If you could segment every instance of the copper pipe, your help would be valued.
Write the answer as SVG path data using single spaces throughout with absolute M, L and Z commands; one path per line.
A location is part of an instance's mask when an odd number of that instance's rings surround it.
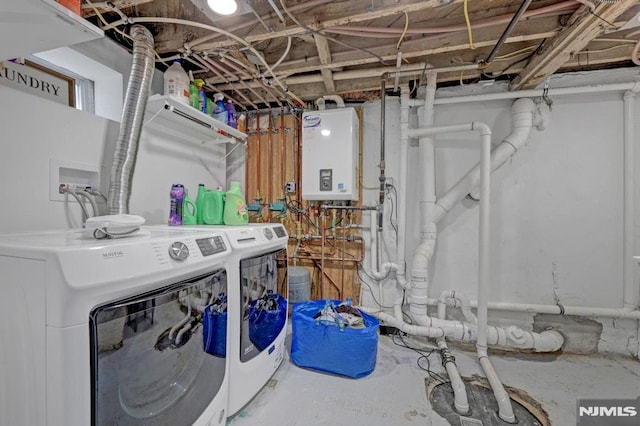
M 273 128 L 272 124 L 273 118 L 271 109 L 269 109 L 269 113 L 268 117 L 269 121 L 268 128 L 267 150 L 268 162 L 267 179 L 267 183 L 266 206 L 273 202 L 273 195 L 272 191 L 273 181 L 273 161 L 272 138 Z M 267 208 L 268 212 L 268 216 L 270 216 L 270 212 Z
M 325 229 L 324 216 L 321 212 L 321 234 L 322 238 L 321 243 L 321 272 L 324 274 L 324 260 L 325 238 Z M 320 298 L 323 299 L 324 297 L 324 275 L 321 274 L 320 291 Z
M 341 291 L 344 296 L 344 273 L 345 261 L 341 262 Z M 343 233 L 343 251 L 342 249 L 343 255 L 346 255 L 346 239 L 344 235 L 344 230 Z
M 293 114 L 294 121 L 294 125 L 291 127 L 294 129 L 293 142 L 292 144 L 294 148 L 295 156 L 295 162 L 294 166 L 296 186 L 296 200 L 300 203 L 301 195 L 301 149 L 301 128 L 302 124 L 301 119 L 301 113 Z M 300 221 L 302 215 L 298 214 L 297 220 Z
M 359 263 L 363 261 L 363 258 L 351 258 L 345 257 L 339 258 L 341 257 L 324 257 L 324 260 L 328 261 L 341 262 L 348 262 Z M 305 260 L 322 260 L 322 256 L 304 255 L 291 255 L 290 258 L 292 259 Z
M 261 184 L 261 139 L 260 116 L 260 112 L 256 110 L 256 137 L 257 135 L 256 144 L 257 159 L 256 172 L 256 194 L 254 198 L 258 198 L 260 197 L 259 193 Z
M 281 168 L 280 173 L 280 177 L 281 183 L 280 181 L 281 188 L 283 188 L 287 181 L 286 174 L 286 166 L 285 149 L 284 126 L 284 115 L 282 109 L 280 112 L 280 126 L 279 130 L 280 136 L 280 164 Z M 282 189 L 283 194 L 281 195 L 286 196 L 284 189 Z

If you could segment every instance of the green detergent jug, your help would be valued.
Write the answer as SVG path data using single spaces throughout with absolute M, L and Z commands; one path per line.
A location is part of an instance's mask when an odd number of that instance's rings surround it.
M 182 220 L 184 225 L 193 225 L 197 224 L 197 207 L 196 203 L 188 197 L 188 193 L 185 189 L 185 196 L 183 202 L 183 206 L 182 213 L 183 217 Z
M 231 182 L 229 191 L 226 192 L 225 197 L 224 220 L 224 225 L 242 225 L 248 223 L 248 212 L 245 200 L 240 186 L 240 182 Z
M 204 199 L 206 191 L 205 184 L 199 184 L 198 189 L 197 196 L 195 201 L 196 209 L 196 222 L 200 225 L 204 224 L 202 216 Z
M 201 216 L 203 224 L 210 225 L 220 225 L 224 223 L 225 192 L 220 191 L 206 190 L 203 195 L 202 208 Z

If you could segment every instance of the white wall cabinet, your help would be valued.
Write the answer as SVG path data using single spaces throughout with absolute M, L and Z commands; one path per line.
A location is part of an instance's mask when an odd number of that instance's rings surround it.
M 0 60 L 4 60 L 71 45 L 96 39 L 104 36 L 103 31 L 89 22 L 52 0 L 1 0 L 0 5 Z

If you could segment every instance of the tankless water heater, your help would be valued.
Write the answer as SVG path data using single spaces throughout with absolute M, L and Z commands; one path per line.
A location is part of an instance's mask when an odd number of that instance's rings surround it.
M 302 198 L 306 200 L 358 200 L 357 171 L 358 156 L 359 124 L 355 108 L 338 108 L 328 110 L 303 112 L 302 147 L 302 177 L 301 188 Z

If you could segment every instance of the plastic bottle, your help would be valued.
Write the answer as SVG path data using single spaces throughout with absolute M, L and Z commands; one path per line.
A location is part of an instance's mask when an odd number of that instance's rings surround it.
M 224 218 L 224 225 L 242 225 L 248 223 L 248 212 L 245 200 L 240 186 L 240 182 L 235 181 L 231 182 L 229 190 L 225 193 Z
M 207 114 L 207 99 L 206 94 L 203 87 L 205 83 L 203 80 L 199 79 L 195 79 L 194 81 L 198 89 L 198 110 L 206 114 Z
M 183 198 L 182 221 L 183 225 L 193 225 L 197 224 L 197 207 L 194 201 L 188 197 L 188 192 L 185 188 L 184 200 Z
M 237 118 L 237 112 L 231 100 L 228 100 L 227 105 L 226 103 L 227 117 L 227 124 L 231 127 L 235 129 L 239 128 L 238 127 Z
M 237 117 L 237 128 L 239 131 L 244 133 L 246 129 L 246 123 L 245 125 L 246 119 L 246 115 L 243 113 L 238 116 Z
M 179 60 L 175 60 L 171 66 L 164 72 L 164 94 L 172 97 L 182 103 L 189 105 L 189 77 L 186 72 L 182 67 Z
M 195 203 L 196 207 L 196 224 L 204 224 L 202 216 L 204 209 L 203 204 L 204 206 L 204 201 L 206 189 L 204 184 L 199 184 Z
M 202 218 L 203 224 L 210 225 L 219 225 L 224 224 L 225 193 L 220 190 L 206 190 L 202 204 L 203 211 L 202 212 Z
M 194 79 L 191 71 L 189 71 L 189 77 L 190 81 L 189 86 L 189 102 L 192 107 L 198 109 L 199 107 L 199 91 Z
M 223 123 L 224 124 L 228 124 L 228 115 L 227 110 L 224 103 L 224 96 L 219 93 L 215 93 L 214 98 L 215 104 L 213 114 L 212 113 L 213 118 Z
M 182 210 L 185 192 L 184 191 L 184 186 L 180 184 L 173 184 L 170 193 L 170 210 L 169 214 L 168 225 L 173 226 L 177 226 L 182 225 Z

